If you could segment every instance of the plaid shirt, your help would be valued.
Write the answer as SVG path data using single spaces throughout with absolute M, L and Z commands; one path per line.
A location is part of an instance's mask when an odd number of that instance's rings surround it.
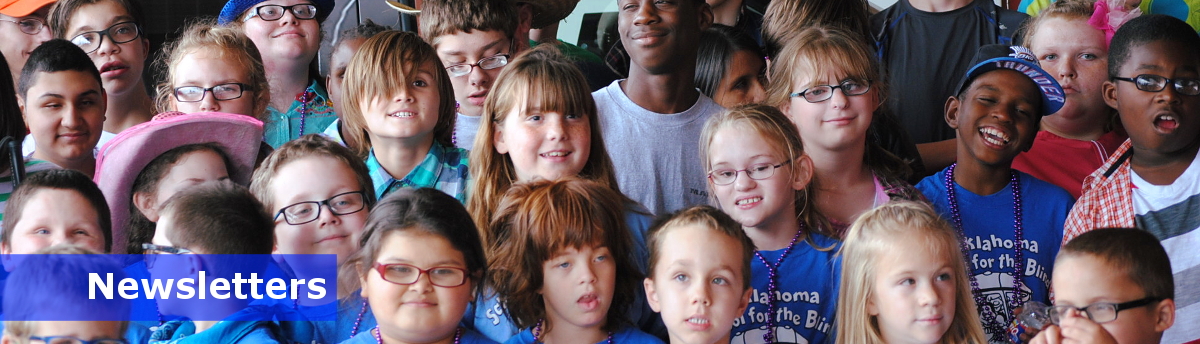
M 377 197 L 381 199 L 386 195 L 400 188 L 407 187 L 413 188 L 430 187 L 440 190 L 452 196 L 465 203 L 465 192 L 468 176 L 468 151 L 460 148 L 447 148 L 434 141 L 425 159 L 402 179 L 398 180 L 393 177 L 380 165 L 372 150 L 367 159 L 366 164 L 373 183 Z
M 1130 140 L 1126 140 L 1108 159 L 1101 167 L 1084 179 L 1083 192 L 1068 216 L 1064 229 L 1063 244 L 1079 235 L 1097 228 L 1124 227 L 1136 227 L 1136 222 L 1132 194 L 1133 185 L 1131 179 L 1130 157 L 1132 153 Z

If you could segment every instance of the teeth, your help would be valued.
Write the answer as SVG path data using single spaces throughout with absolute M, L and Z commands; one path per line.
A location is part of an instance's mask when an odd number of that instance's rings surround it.
M 1164 121 L 1168 120 L 1172 121 L 1176 121 L 1176 120 L 1175 116 L 1171 115 L 1161 115 L 1156 118 L 1159 120 L 1164 120 Z
M 389 117 L 404 118 L 414 117 L 416 114 L 413 112 L 407 112 L 403 111 L 401 112 L 397 112 L 388 114 Z
M 735 205 L 742 205 L 757 202 L 762 200 L 762 197 L 754 197 L 746 199 L 745 199 L 735 202 Z
M 978 129 L 981 133 L 985 134 L 984 138 L 991 143 L 999 145 L 1007 144 L 1011 140 L 1008 136 L 1002 132 L 996 129 L 989 127 Z
M 551 157 L 563 157 L 568 155 L 570 153 L 565 152 L 557 151 L 556 152 L 552 152 L 543 154 L 544 156 Z
M 709 323 L 709 321 L 705 319 L 691 318 L 687 320 L 689 323 L 698 324 L 705 324 Z

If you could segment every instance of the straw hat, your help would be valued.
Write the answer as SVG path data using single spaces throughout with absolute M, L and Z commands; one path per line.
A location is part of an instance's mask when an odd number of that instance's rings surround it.
M 130 210 L 129 206 L 134 182 L 138 175 L 151 161 L 169 150 L 189 144 L 214 143 L 220 145 L 230 160 L 229 172 L 231 180 L 244 186 L 249 184 L 263 135 L 263 122 L 248 116 L 222 113 L 197 113 L 191 114 L 165 113 L 157 116 L 153 120 L 129 128 L 121 132 L 104 146 L 99 152 L 94 180 L 104 194 L 112 214 L 112 253 L 125 253 L 128 238 L 126 229 Z

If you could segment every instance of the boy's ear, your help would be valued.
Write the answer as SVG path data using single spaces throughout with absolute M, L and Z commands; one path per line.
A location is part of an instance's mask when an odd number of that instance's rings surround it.
M 701 31 L 707 30 L 713 23 L 714 17 L 711 6 L 706 2 L 701 2 L 697 12 L 699 17 L 698 18 L 699 27 Z
M 1155 309 L 1157 320 L 1155 324 L 1155 332 L 1161 333 L 1173 326 L 1176 307 L 1173 299 L 1166 299 L 1159 302 Z
M 1102 96 L 1107 106 L 1108 106 L 1114 109 L 1118 108 L 1119 102 L 1116 96 L 1116 85 L 1110 80 L 1106 80 L 1102 85 Z
M 651 309 L 655 312 L 661 312 L 661 306 L 657 297 L 656 288 L 655 290 L 654 281 L 648 277 L 643 280 L 643 284 L 647 302 Z
M 955 96 L 950 96 L 946 102 L 944 119 L 949 126 L 954 129 L 958 129 L 958 118 L 961 105 L 961 101 Z
M 753 288 L 746 288 L 746 289 L 740 299 L 738 309 L 735 314 L 743 314 L 748 306 L 754 290 Z
M 156 201 L 154 196 L 147 193 L 139 192 L 135 192 L 132 198 L 134 206 L 151 222 L 158 222 L 160 215 L 156 207 Z
M 191 254 L 182 256 L 186 256 L 188 267 L 189 267 L 187 272 L 189 276 L 194 275 L 198 275 L 198 272 L 202 271 L 206 268 L 204 262 L 199 255 Z
M 804 154 L 797 158 L 793 163 L 793 167 L 795 170 L 794 174 L 793 187 L 794 190 L 802 190 L 808 187 L 813 175 L 813 171 L 812 160 L 808 155 Z

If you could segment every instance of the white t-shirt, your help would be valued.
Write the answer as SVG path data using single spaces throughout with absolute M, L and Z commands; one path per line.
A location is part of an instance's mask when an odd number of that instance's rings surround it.
M 1200 249 L 1200 209 L 1200 158 L 1193 158 L 1192 162 L 1174 182 L 1168 185 L 1154 185 L 1144 180 L 1135 172 L 1130 175 L 1134 187 L 1132 194 L 1137 225 L 1158 237 L 1170 258 L 1175 285 L 1176 318 L 1173 326 L 1164 333 L 1162 343 L 1180 343 L 1200 339 Z
M 668 213 L 693 205 L 708 204 L 707 177 L 699 155 L 699 140 L 706 120 L 723 109 L 708 97 L 700 93 L 696 103 L 684 112 L 673 114 L 659 114 L 640 107 L 629 98 L 620 87 L 620 79 L 592 94 L 599 112 L 598 117 L 605 145 L 614 165 L 619 186 L 625 195 L 646 207 L 656 216 Z
M 482 116 L 468 116 L 460 113 L 456 113 L 454 133 L 453 139 L 455 147 L 469 150 L 473 149 L 474 142 L 481 124 L 481 120 Z

